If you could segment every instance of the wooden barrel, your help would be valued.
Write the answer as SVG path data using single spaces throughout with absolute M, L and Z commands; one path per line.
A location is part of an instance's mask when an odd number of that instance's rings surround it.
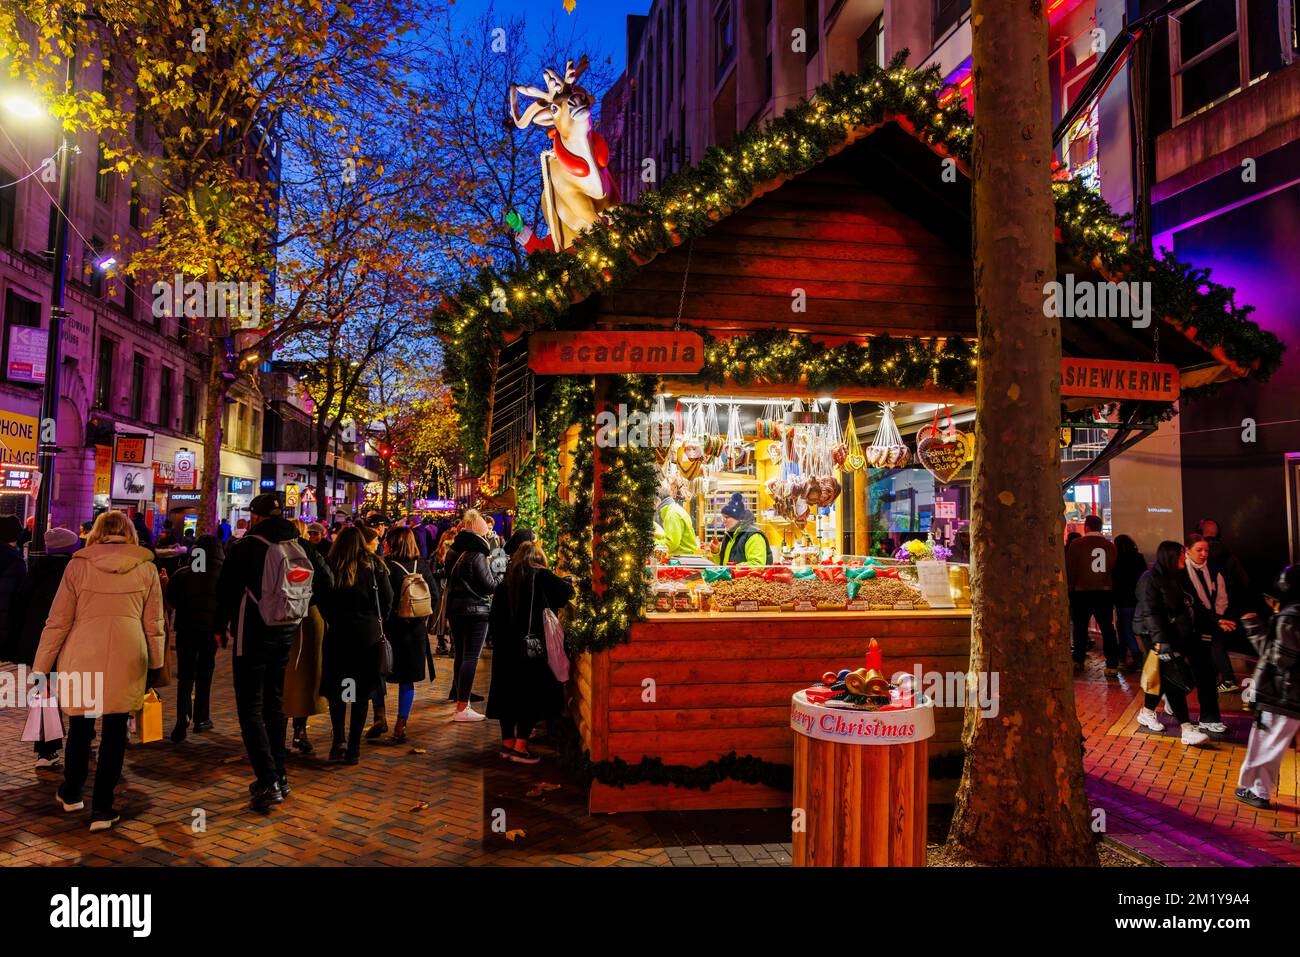
M 933 707 L 928 703 L 918 708 L 875 712 L 828 708 L 809 702 L 800 691 L 792 699 L 791 724 L 794 733 L 793 865 L 798 866 L 924 866 L 926 861 L 928 756 L 927 740 L 933 733 Z

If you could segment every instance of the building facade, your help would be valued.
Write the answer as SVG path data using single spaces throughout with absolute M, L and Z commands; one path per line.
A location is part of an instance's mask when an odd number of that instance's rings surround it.
M 203 468 L 203 410 L 207 387 L 210 342 L 205 329 L 181 315 L 105 262 L 139 246 L 157 200 L 145 186 L 115 172 L 102 173 L 102 149 L 93 131 L 76 136 L 71 160 L 65 306 L 69 314 L 62 327 L 55 465 L 51 502 L 52 523 L 73 527 L 109 506 L 145 513 L 156 525 L 170 513 L 192 513 L 198 501 L 198 478 Z M 0 303 L 0 423 L 21 432 L 5 451 L 0 513 L 31 517 L 34 507 L 35 433 L 44 378 L 58 182 L 42 164 L 56 152 L 59 133 L 53 120 L 20 122 L 9 114 L 0 114 Z M 262 403 L 251 388 L 238 388 L 228 397 L 225 410 L 219 503 L 220 516 L 235 520 L 247 512 L 247 480 L 255 486 L 261 474 Z M 81 70 L 76 81 L 80 88 L 104 89 L 104 69 L 98 60 Z M 133 134 L 145 150 L 152 143 L 149 123 L 137 123 Z

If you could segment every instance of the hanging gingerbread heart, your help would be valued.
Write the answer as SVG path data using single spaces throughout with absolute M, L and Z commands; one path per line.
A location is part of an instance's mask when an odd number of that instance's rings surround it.
M 675 457 L 676 462 L 683 478 L 688 482 L 694 480 L 702 469 L 703 459 L 697 446 L 684 445 L 678 447 Z
M 947 484 L 960 472 L 970 456 L 972 439 L 966 434 L 955 429 L 940 435 L 929 434 L 917 442 L 917 459 L 941 484 Z

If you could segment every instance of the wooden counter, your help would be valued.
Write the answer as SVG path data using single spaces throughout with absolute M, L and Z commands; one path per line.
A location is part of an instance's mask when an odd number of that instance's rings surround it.
M 965 672 L 969 667 L 970 609 L 905 612 L 855 612 L 654 614 L 633 626 L 631 641 L 608 650 L 579 656 L 569 691 L 582 741 L 594 763 L 619 758 L 633 765 L 650 755 L 669 765 L 699 766 L 733 752 L 792 767 L 793 741 L 789 725 L 791 693 L 812 684 L 826 671 L 860 664 L 871 637 L 880 640 L 887 675 L 920 665 L 923 672 Z M 590 797 L 591 812 L 791 806 L 789 791 L 728 780 L 704 790 L 641 783 L 621 788 L 594 782 Z M 929 743 L 931 766 L 930 801 L 951 801 L 960 767 L 962 708 L 938 708 L 935 713 L 936 733 Z

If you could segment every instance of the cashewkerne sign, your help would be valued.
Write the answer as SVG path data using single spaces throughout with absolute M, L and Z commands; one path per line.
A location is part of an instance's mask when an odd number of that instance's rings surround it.
M 536 332 L 529 338 L 529 367 L 534 373 L 544 375 L 650 374 L 696 374 L 704 367 L 704 349 L 702 337 L 695 332 L 613 331 L 579 331 L 575 332 Z

